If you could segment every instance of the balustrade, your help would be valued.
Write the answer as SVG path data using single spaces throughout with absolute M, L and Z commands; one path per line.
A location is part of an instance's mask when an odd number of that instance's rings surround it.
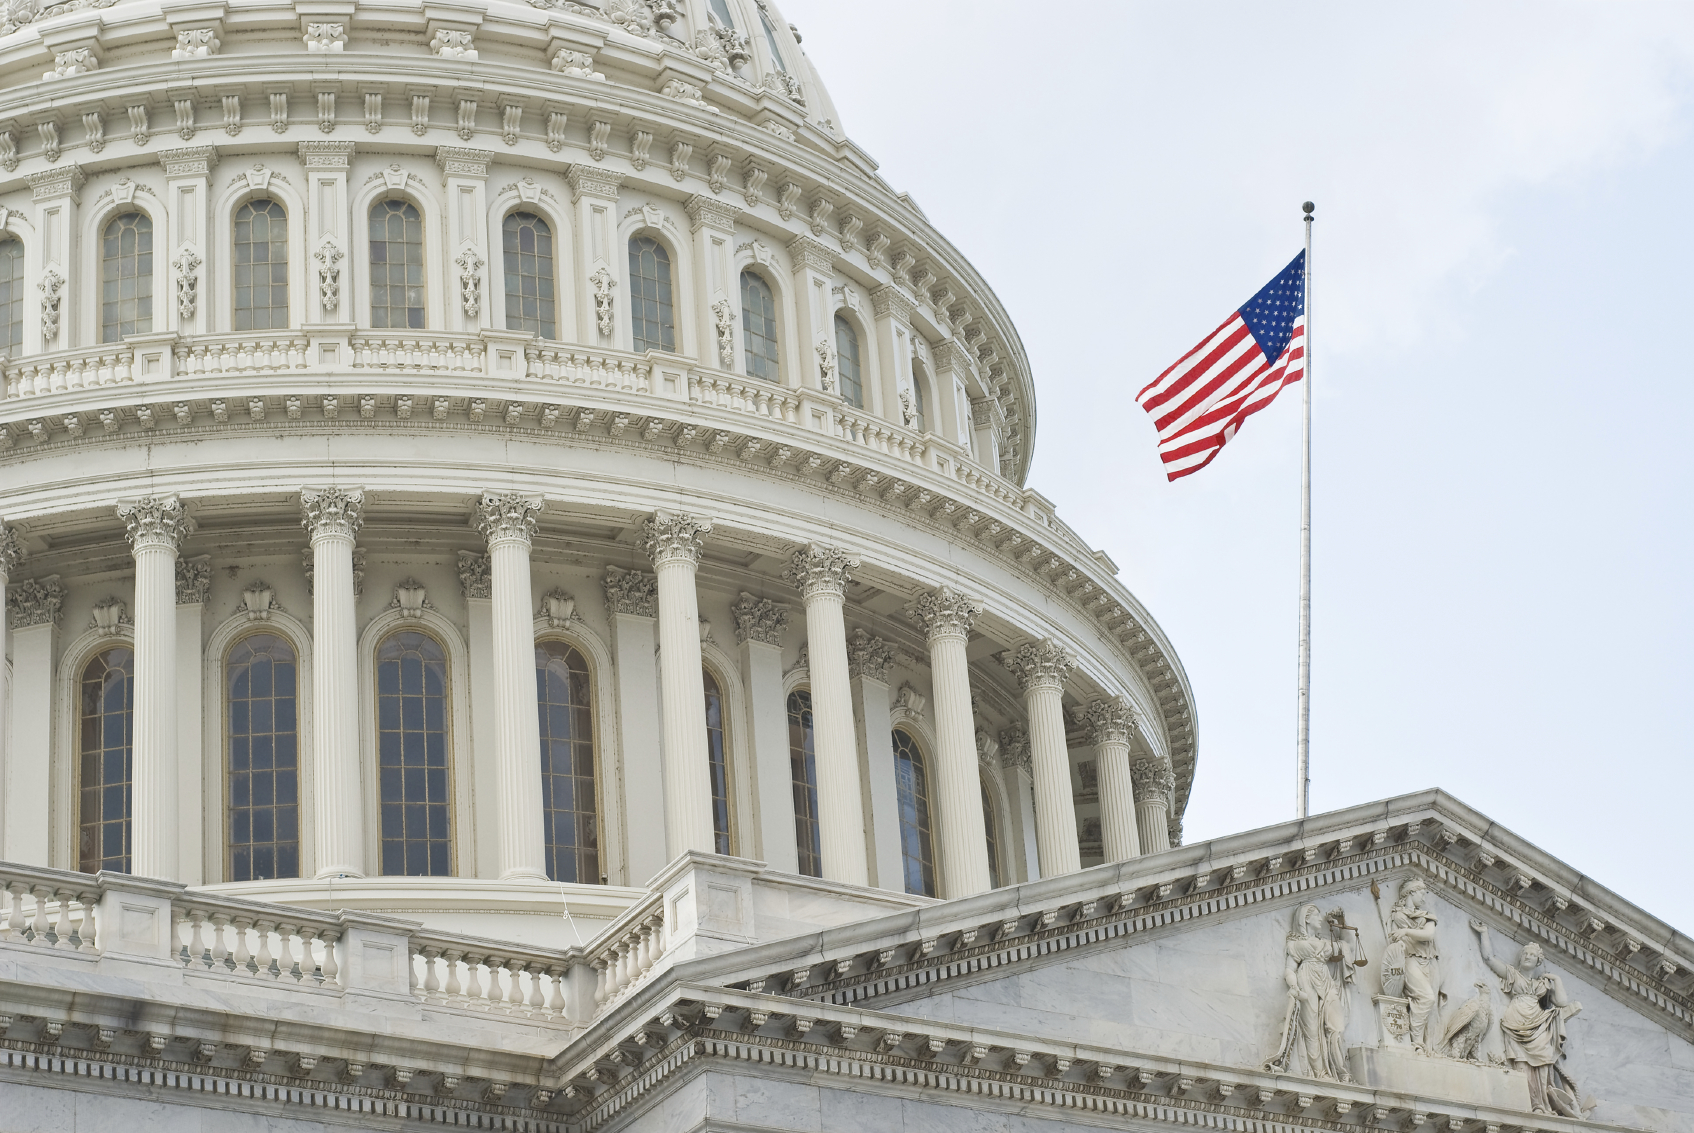
M 692 372 L 688 375 L 689 401 L 731 411 L 764 417 L 795 425 L 799 424 L 800 398 L 796 392 L 767 382 L 740 379 L 729 375 Z
M 0 943 L 20 943 L 93 955 L 98 953 L 96 908 L 100 895 L 98 887 L 91 884 L 87 888 L 0 874 Z
M 469 372 L 484 373 L 485 344 L 478 338 L 462 336 L 407 334 L 403 335 L 386 335 L 366 333 L 353 336 L 351 341 L 352 367 L 358 369 L 411 372 L 431 371 L 457 373 Z
M 588 963 L 596 972 L 595 1004 L 599 1010 L 608 1009 L 646 979 L 666 949 L 664 917 L 661 909 L 650 909 L 644 905 L 636 907 L 643 911 L 633 920 L 627 914 L 612 926 L 605 942 L 589 952 Z
M 538 342 L 526 346 L 527 377 L 534 380 L 550 381 L 643 394 L 651 393 L 651 366 L 644 360 L 632 358 L 618 358 L 577 348 Z
M 178 343 L 173 350 L 176 377 L 225 374 L 276 373 L 308 368 L 309 340 L 303 337 L 279 337 L 257 338 L 238 338 L 200 339 Z
M 134 352 L 127 346 L 116 344 L 97 349 L 37 356 L 4 366 L 6 398 L 18 398 L 134 382 Z

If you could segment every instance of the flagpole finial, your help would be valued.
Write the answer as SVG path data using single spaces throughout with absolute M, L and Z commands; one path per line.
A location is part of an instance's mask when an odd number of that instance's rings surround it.
M 1314 213 L 1315 209 L 1314 203 L 1310 201 L 1303 202 L 1302 209 L 1305 215 L 1309 217 Z

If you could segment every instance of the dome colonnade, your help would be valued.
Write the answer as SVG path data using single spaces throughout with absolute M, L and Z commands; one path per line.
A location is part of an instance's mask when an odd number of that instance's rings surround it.
M 1188 683 L 1160 630 L 1094 553 L 1023 482 L 1033 441 L 1034 392 L 1015 329 L 976 272 L 845 138 L 792 29 L 764 2 L 432 5 L 427 12 L 369 4 L 156 5 L 136 0 L 103 8 L 58 5 L 7 29 L 0 98 L 0 328 L 9 343 L 0 419 L 13 655 L 3 857 L 75 866 L 84 719 L 68 706 L 88 651 L 56 635 L 63 609 L 90 610 L 88 642 L 133 639 L 133 870 L 195 881 L 231 880 L 212 833 L 238 821 L 229 799 L 211 794 L 229 738 L 225 651 L 244 626 L 289 626 L 298 652 L 302 858 L 320 875 L 381 873 L 378 647 L 410 625 L 452 674 L 439 743 L 477 750 L 417 821 L 470 816 L 477 832 L 433 836 L 459 872 L 514 880 L 552 878 L 535 650 L 549 634 L 575 637 L 592 673 L 597 797 L 578 817 L 599 825 L 601 874 L 634 884 L 681 849 L 733 849 L 779 863 L 798 853 L 784 698 L 807 694 L 819 873 L 833 880 L 955 894 L 1169 844 L 1193 778 L 1194 724 Z M 746 609 L 777 610 L 771 594 L 805 607 L 804 655 Z M 605 608 L 538 587 L 569 568 L 578 584 L 604 570 Z M 1074 795 L 1097 797 L 1099 834 L 1079 840 Z M 736 623 L 741 657 L 728 658 L 702 627 Z M 283 577 L 305 516 L 305 579 Z M 457 567 L 465 604 L 450 609 L 439 572 Z M 921 740 L 897 758 L 887 738 L 900 721 Z M 927 852 L 900 839 L 922 825 L 939 843 Z M 132 539 L 127 564 L 113 553 L 117 522 Z

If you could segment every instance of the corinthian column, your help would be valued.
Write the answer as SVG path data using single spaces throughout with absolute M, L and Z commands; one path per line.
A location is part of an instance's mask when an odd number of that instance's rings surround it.
M 703 541 L 713 528 L 709 519 L 660 511 L 644 525 L 643 548 L 655 565 L 660 647 L 660 684 L 662 700 L 664 779 L 664 808 L 670 857 L 692 850 L 710 854 L 715 852 L 696 578 Z
M 937 744 L 935 778 L 939 851 L 943 897 L 951 899 L 987 891 L 991 885 L 972 712 L 966 650 L 970 630 L 983 608 L 980 602 L 945 587 L 920 595 L 904 608 L 907 616 L 925 627 L 929 646 L 937 726 Z
M 302 525 L 309 531 L 313 553 L 313 793 L 317 877 L 364 876 L 364 833 L 359 746 L 354 568 L 353 555 L 355 538 L 363 523 L 364 491 L 328 488 L 301 491 Z
M 1093 701 L 1079 716 L 1080 721 L 1089 729 L 1096 752 L 1104 857 L 1107 862 L 1130 860 L 1141 853 L 1130 764 L 1130 742 L 1134 724 L 1133 711 L 1121 698 Z
M 541 500 L 516 493 L 501 495 L 485 492 L 478 506 L 477 525 L 487 540 L 490 558 L 497 759 L 499 859 L 502 879 L 547 879 L 541 806 L 542 788 L 530 556 Z
M 1075 657 L 1056 643 L 1046 639 L 1002 656 L 1003 663 L 1017 676 L 1024 691 L 1029 718 L 1033 785 L 1035 798 L 1038 854 L 1041 876 L 1050 877 L 1077 871 L 1081 867 L 1062 706 L 1063 683 L 1075 663 Z
M 0 522 L 0 784 L 8 781 L 8 758 L 10 754 L 10 734 L 6 712 L 8 700 L 4 674 L 7 649 L 8 608 L 6 598 L 6 590 L 10 571 L 23 561 L 24 555 L 12 529 Z
M 844 619 L 844 598 L 850 570 L 860 564 L 858 559 L 836 548 L 813 544 L 795 554 L 785 578 L 802 592 L 806 613 L 808 654 L 813 706 L 822 870 L 823 878 L 862 886 L 868 884 L 863 805 L 859 776 Z
M 136 565 L 134 616 L 135 673 L 132 769 L 131 872 L 141 876 L 176 879 L 178 833 L 176 757 L 177 658 L 176 565 L 179 541 L 194 529 L 178 498 L 169 496 L 124 502 L 116 510 L 124 522 Z
M 1136 813 L 1142 854 L 1153 854 L 1169 849 L 1168 813 L 1175 782 L 1174 773 L 1162 760 L 1154 758 L 1136 760 L 1131 770 L 1136 800 Z

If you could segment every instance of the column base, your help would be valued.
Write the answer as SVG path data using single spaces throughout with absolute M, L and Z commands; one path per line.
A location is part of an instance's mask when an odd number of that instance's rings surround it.
M 319 880 L 340 878 L 357 879 L 364 879 L 365 874 L 350 867 L 342 866 L 332 866 L 319 870 L 315 875 L 315 879 Z
M 499 881 L 506 882 L 513 881 L 551 883 L 551 879 L 544 872 L 527 869 L 514 869 L 502 872 L 499 877 Z

